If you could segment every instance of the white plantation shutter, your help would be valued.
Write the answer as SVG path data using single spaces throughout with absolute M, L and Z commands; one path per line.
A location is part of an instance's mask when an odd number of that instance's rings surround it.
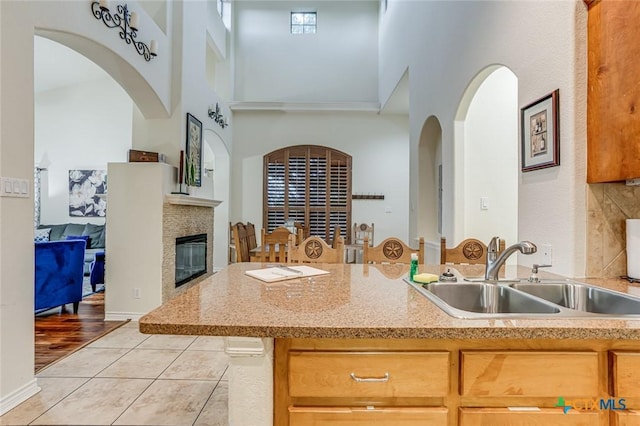
M 286 219 L 291 219 L 309 228 L 309 235 L 319 236 L 329 242 L 333 237 L 333 227 L 338 225 L 346 242 L 350 242 L 349 224 L 351 223 L 351 156 L 336 150 L 319 146 L 295 146 L 272 152 L 264 157 L 264 169 L 265 177 L 263 226 L 269 231 L 284 224 Z

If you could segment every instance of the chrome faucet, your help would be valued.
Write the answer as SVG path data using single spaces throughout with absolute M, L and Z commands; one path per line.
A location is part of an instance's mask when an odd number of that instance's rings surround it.
M 486 281 L 498 281 L 498 272 L 505 262 L 506 262 L 507 258 L 517 251 L 527 255 L 535 253 L 537 250 L 537 246 L 529 241 L 522 241 L 506 248 L 503 252 L 498 255 L 498 247 L 499 237 L 493 237 L 488 246 L 487 249 L 485 276 Z

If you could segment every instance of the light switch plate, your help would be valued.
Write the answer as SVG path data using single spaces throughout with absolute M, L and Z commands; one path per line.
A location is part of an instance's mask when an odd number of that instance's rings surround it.
M 0 196 L 4 197 L 8 197 L 29 198 L 29 187 L 30 183 L 29 180 L 16 178 L 0 177 Z

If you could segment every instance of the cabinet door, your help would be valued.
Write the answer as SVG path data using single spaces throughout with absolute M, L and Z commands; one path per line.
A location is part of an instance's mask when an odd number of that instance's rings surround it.
M 447 395 L 449 390 L 449 352 L 381 352 L 377 353 L 302 351 L 289 351 L 289 394 L 293 397 L 377 397 L 381 398 L 400 397 L 442 397 Z
M 613 379 L 613 396 L 626 398 L 631 397 L 640 397 L 640 353 L 624 352 L 613 352 L 611 355 Z
M 502 408 L 461 408 L 460 413 L 459 426 L 514 426 L 518 425 L 535 426 L 598 426 L 602 424 L 606 424 L 606 419 L 601 413 L 594 411 L 585 411 L 571 410 L 565 414 L 561 408 L 542 408 L 535 410 L 520 411 L 516 409 Z
M 488 397 L 513 396 L 533 397 L 584 396 L 589 397 L 598 394 L 598 354 L 594 352 L 563 352 L 503 351 L 462 351 L 461 373 L 461 396 Z
M 614 412 L 613 417 L 613 422 L 612 426 L 640 426 L 640 411 L 628 410 L 630 411 L 620 411 Z
M 640 1 L 628 1 L 602 0 L 593 2 L 588 13 L 588 86 L 587 119 L 588 142 L 587 147 L 587 179 L 589 183 L 618 181 L 638 177 L 640 173 L 640 86 L 638 82 L 638 73 L 640 61 Z
M 292 407 L 289 409 L 290 415 L 289 426 L 317 426 L 321 425 L 342 426 L 368 426 L 372 425 L 379 426 L 420 426 L 431 425 L 436 426 L 440 425 L 447 426 L 447 409 L 443 407 L 356 407 Z

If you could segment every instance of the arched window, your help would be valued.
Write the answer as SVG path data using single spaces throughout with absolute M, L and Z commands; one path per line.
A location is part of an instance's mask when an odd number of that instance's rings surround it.
M 264 156 L 263 227 L 269 231 L 284 224 L 287 219 L 302 223 L 309 231 L 309 235 L 319 236 L 328 241 L 333 237 L 334 226 L 339 226 L 346 243 L 350 243 L 351 203 L 351 169 L 352 159 L 350 155 L 327 147 L 308 145 L 300 145 L 277 150 Z

